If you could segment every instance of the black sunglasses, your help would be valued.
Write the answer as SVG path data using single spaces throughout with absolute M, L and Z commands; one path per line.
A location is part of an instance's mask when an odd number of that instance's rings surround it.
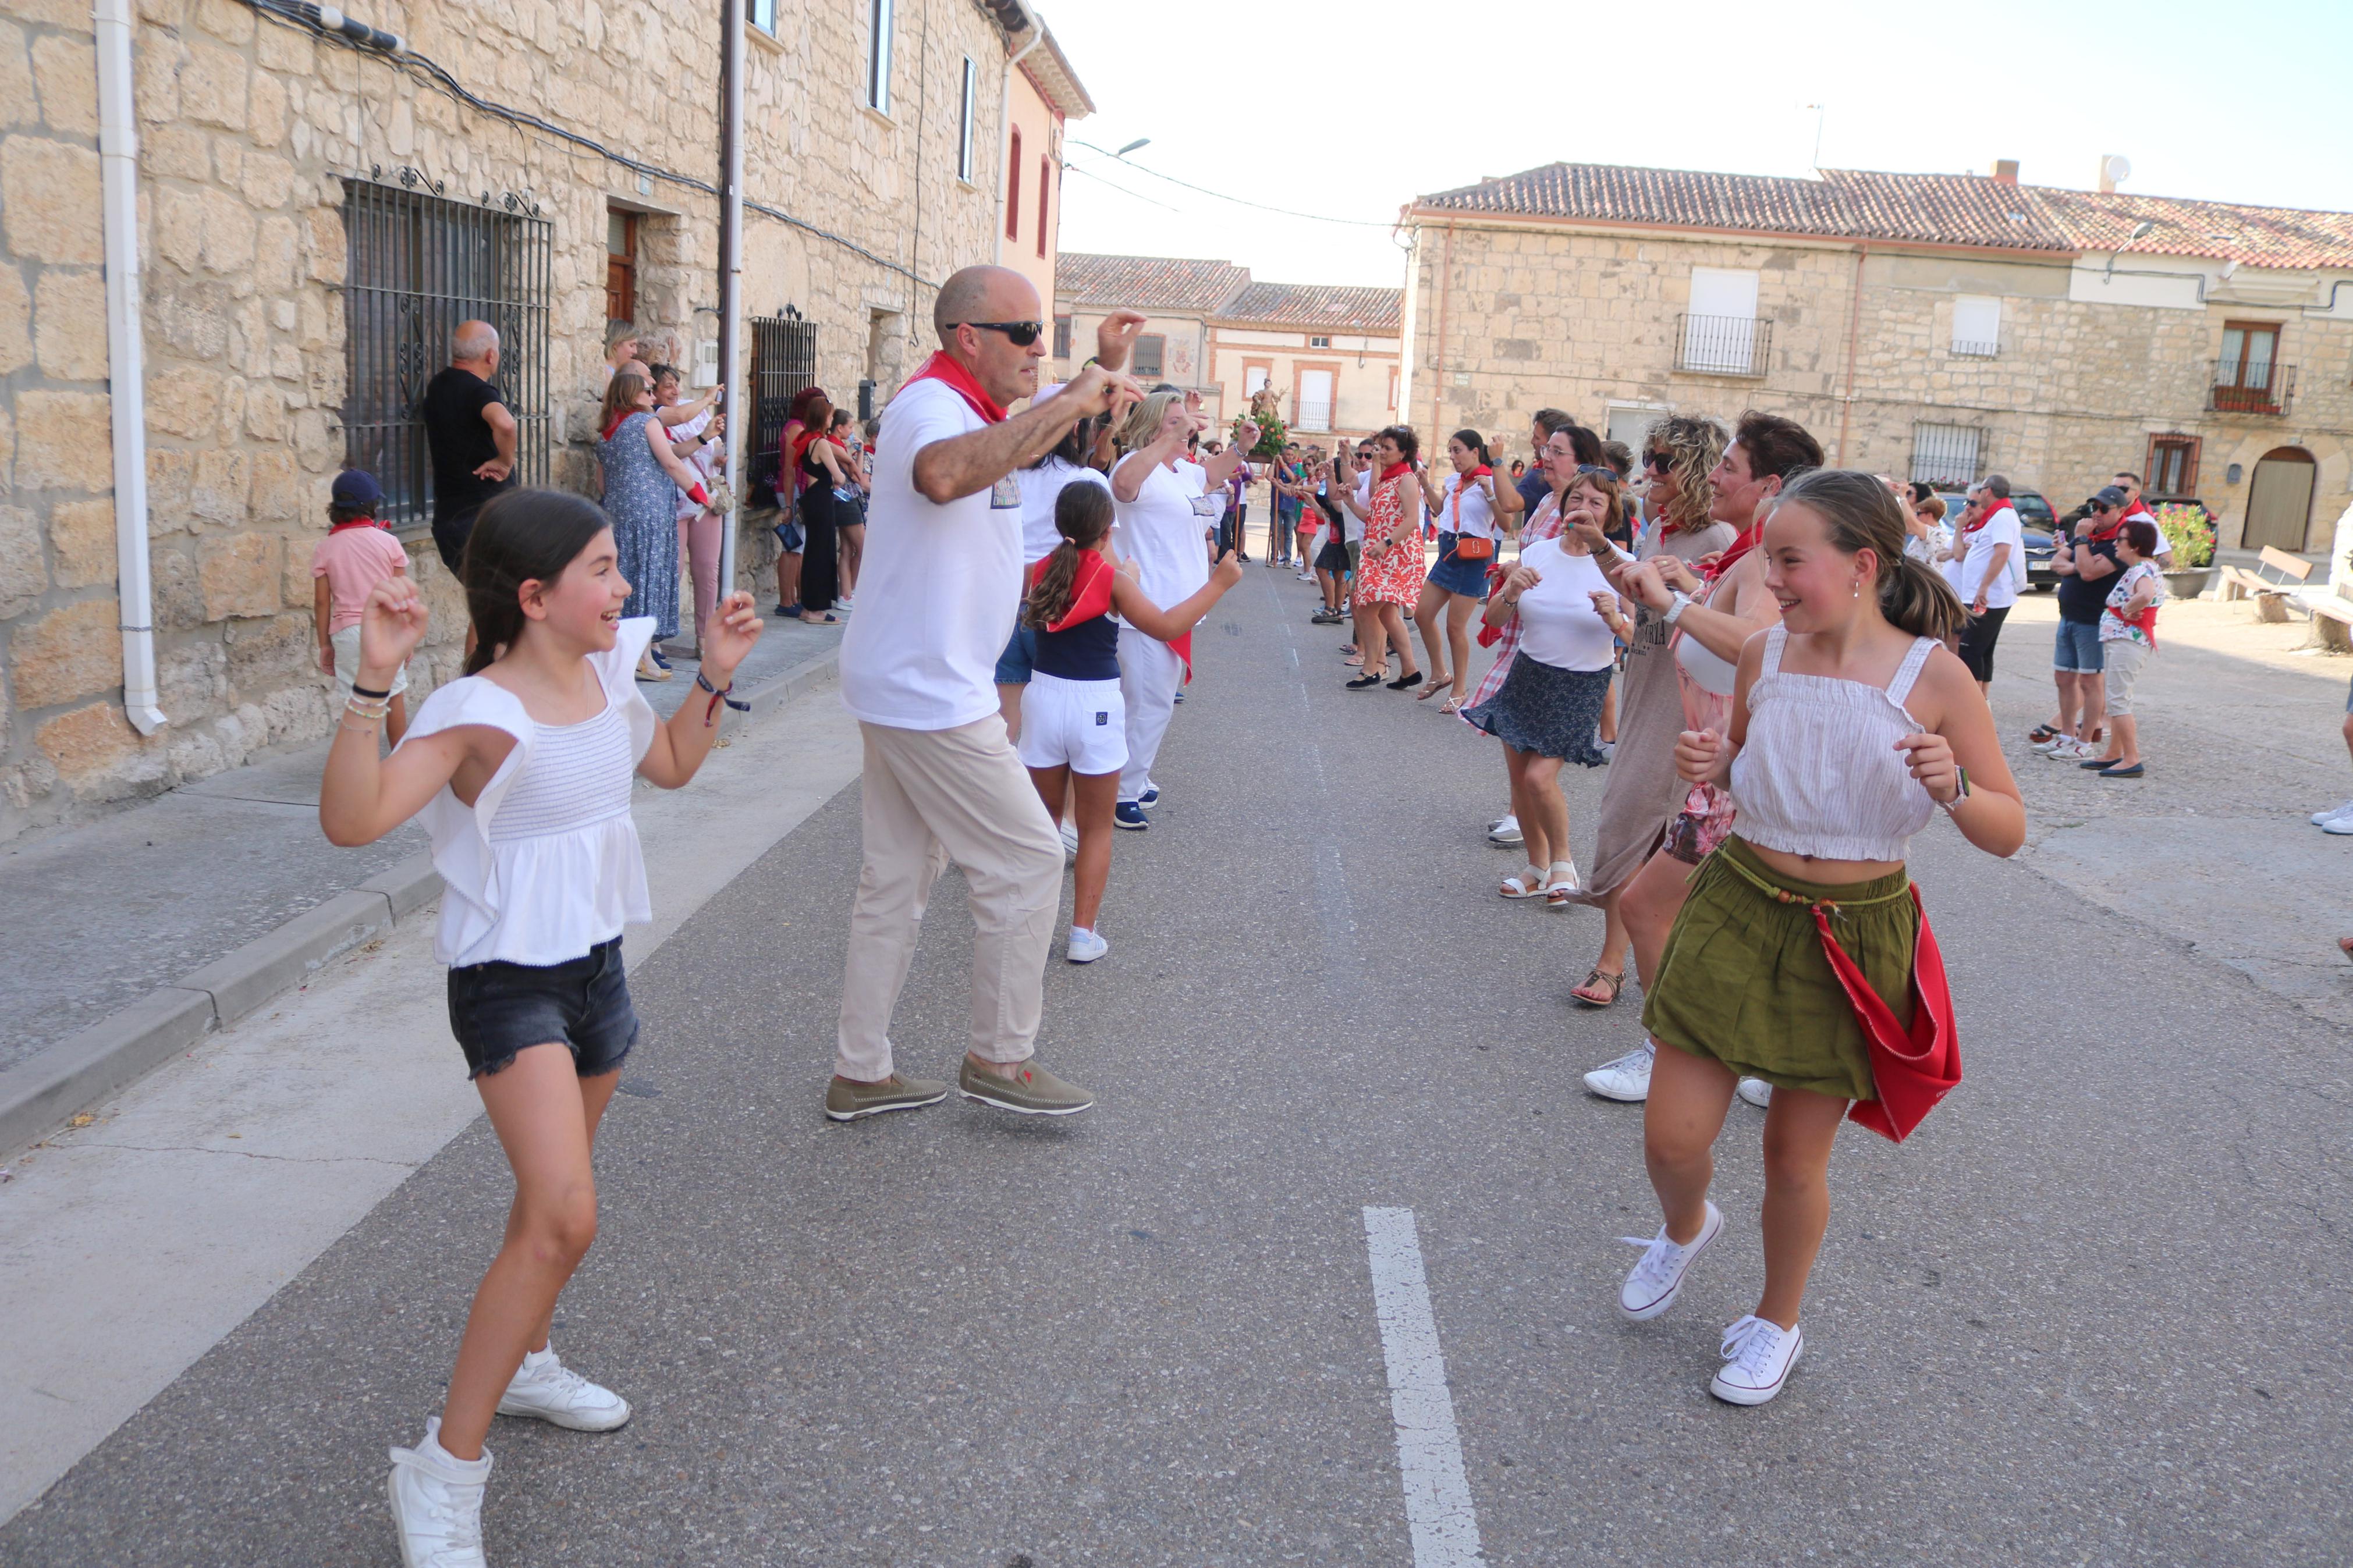
M 1044 331 L 1044 323 L 1032 320 L 1008 322 L 976 321 L 956 323 L 978 329 L 1003 332 L 1015 347 L 1027 347 L 1037 342 Z
M 1671 470 L 1673 459 L 1667 452 L 1652 450 L 1645 455 L 1644 465 L 1651 472 L 1663 474 Z

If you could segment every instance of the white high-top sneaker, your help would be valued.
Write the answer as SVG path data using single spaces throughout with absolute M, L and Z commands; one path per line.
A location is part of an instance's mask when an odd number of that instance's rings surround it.
M 481 1544 L 480 1512 L 493 1458 L 487 1447 L 478 1461 L 462 1461 L 446 1453 L 438 1443 L 438 1416 L 427 1419 L 426 1438 L 413 1449 L 395 1447 L 389 1451 L 392 1467 L 386 1488 L 398 1537 L 404 1568 L 487 1568 Z
M 527 1353 L 498 1406 L 498 1414 L 538 1418 L 572 1430 L 596 1432 L 614 1430 L 628 1421 L 632 1410 L 622 1397 L 564 1367 L 552 1348 Z

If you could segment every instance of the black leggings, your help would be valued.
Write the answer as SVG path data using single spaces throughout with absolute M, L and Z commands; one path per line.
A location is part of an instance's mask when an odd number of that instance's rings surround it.
M 1979 683 L 1989 683 L 1993 676 L 1994 652 L 2005 619 L 2011 605 L 1989 608 L 1972 618 L 1959 638 L 1957 653 Z

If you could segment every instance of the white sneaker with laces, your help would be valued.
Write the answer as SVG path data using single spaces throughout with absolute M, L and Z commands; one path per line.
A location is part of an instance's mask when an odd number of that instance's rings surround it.
M 1620 1237 L 1621 1241 L 1645 1249 L 1622 1283 L 1620 1304 L 1622 1315 L 1635 1321 L 1647 1321 L 1665 1312 L 1674 1302 L 1690 1265 L 1721 1231 L 1723 1222 L 1720 1211 L 1711 1201 L 1705 1203 L 1705 1220 L 1700 1232 L 1688 1246 L 1671 1241 L 1664 1225 L 1654 1238 Z
M 2353 800 L 2349 800 L 2336 806 L 2312 814 L 2308 819 L 2312 826 L 2326 826 L 2331 820 L 2353 816 Z
M 1070 930 L 1066 953 L 1068 961 L 1072 963 L 1090 963 L 1105 955 L 1109 950 L 1107 941 L 1092 931 L 1074 926 Z
M 413 1449 L 395 1447 L 388 1452 L 393 1466 L 387 1482 L 387 1493 L 398 1536 L 403 1568 L 487 1568 L 481 1546 L 480 1512 L 493 1458 L 487 1447 L 478 1461 L 461 1461 L 445 1452 L 438 1443 L 438 1416 L 427 1419 L 426 1438 Z
M 1487 835 L 1490 841 L 1500 846 L 1516 846 L 1524 843 L 1524 837 L 1515 815 L 1508 815 L 1491 825 Z
M 1756 1405 L 1770 1402 L 1782 1389 L 1804 1346 L 1801 1327 L 1784 1330 L 1768 1321 L 1749 1314 L 1725 1329 L 1720 1352 L 1728 1363 L 1713 1377 L 1709 1391 L 1719 1400 L 1740 1405 Z
M 2063 733 L 2053 736 L 2048 740 L 2031 746 L 2030 750 L 2035 755 L 2049 756 L 2056 747 L 2072 742 L 2073 738 Z
M 1743 1077 L 1737 1081 L 1736 1091 L 1738 1098 L 1749 1105 L 1761 1109 L 1769 1108 L 1773 1093 L 1773 1086 L 1761 1079 L 1751 1077 Z
M 497 1406 L 498 1414 L 538 1418 L 572 1430 L 596 1432 L 617 1429 L 630 1419 L 631 1408 L 622 1397 L 564 1367 L 552 1348 L 528 1353 Z
M 1640 1047 L 1584 1075 L 1585 1085 L 1593 1094 L 1613 1100 L 1629 1103 L 1641 1103 L 1647 1100 L 1656 1046 L 1647 1039 Z

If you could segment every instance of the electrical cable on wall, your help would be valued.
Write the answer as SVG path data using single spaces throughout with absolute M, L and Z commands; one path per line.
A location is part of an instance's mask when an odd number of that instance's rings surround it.
M 334 7 L 311 4 L 307 0 L 245 0 L 253 10 L 274 22 L 376 58 L 413 79 L 440 91 L 468 108 L 582 149 L 632 172 L 717 198 L 723 195 L 717 184 L 643 162 L 533 114 L 479 97 L 438 63 L 409 49 L 403 38 L 347 16 Z M 842 247 L 872 263 L 936 291 L 940 284 L 848 238 L 793 215 L 746 197 L 744 207 Z

